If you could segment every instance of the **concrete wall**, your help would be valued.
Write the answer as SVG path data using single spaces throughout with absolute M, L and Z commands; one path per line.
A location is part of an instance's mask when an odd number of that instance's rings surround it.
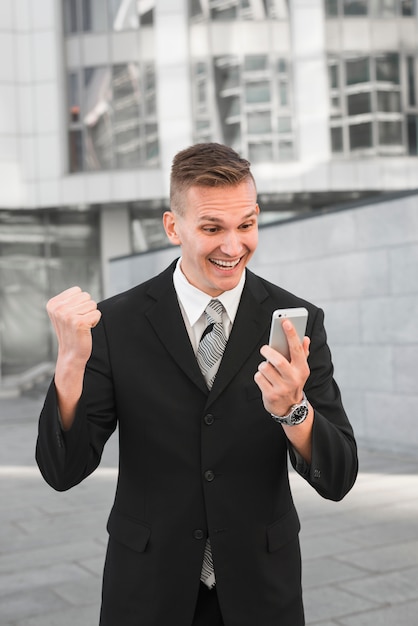
M 305 219 L 261 228 L 258 250 L 250 265 L 253 271 L 324 308 L 326 326 L 335 368 L 335 376 L 341 388 L 345 405 L 360 443 L 375 448 L 416 454 L 418 447 L 418 193 Z M 171 248 L 162 252 L 112 261 L 110 276 L 115 291 L 126 288 L 160 271 L 179 251 Z

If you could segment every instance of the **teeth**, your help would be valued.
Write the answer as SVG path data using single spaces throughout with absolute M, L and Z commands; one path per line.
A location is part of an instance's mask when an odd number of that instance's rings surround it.
M 240 261 L 240 259 L 239 259 L 236 261 L 230 262 L 232 261 L 217 260 L 211 259 L 211 262 L 222 267 L 228 268 L 232 268 L 231 269 L 237 265 Z

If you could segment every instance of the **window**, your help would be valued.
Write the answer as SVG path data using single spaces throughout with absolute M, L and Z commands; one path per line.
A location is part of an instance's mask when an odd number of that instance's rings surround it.
M 251 141 L 248 145 L 249 159 L 252 163 L 264 162 L 273 161 L 273 148 L 271 142 L 267 142 L 251 143 Z
M 396 84 L 399 84 L 400 80 L 399 71 L 399 55 L 395 53 L 380 56 L 376 58 L 376 80 L 384 82 L 388 82 Z
M 349 133 L 350 149 L 353 150 L 372 147 L 372 124 L 369 122 L 349 126 Z
M 271 132 L 271 118 L 270 111 L 266 112 L 260 112 L 250 113 L 247 115 L 248 133 L 252 134 L 269 133 Z
M 377 110 L 380 112 L 400 112 L 401 110 L 400 93 L 395 91 L 377 91 Z
M 325 12 L 326 16 L 330 18 L 342 17 L 353 18 L 371 17 L 372 18 L 391 18 L 395 16 L 408 17 L 416 15 L 416 0 L 324 0 Z
M 418 115 L 409 115 L 407 118 L 407 123 L 408 145 L 408 151 L 409 155 L 414 156 L 418 155 Z
M 359 115 L 365 113 L 371 113 L 371 94 L 368 92 L 361 92 L 347 96 L 347 107 L 349 116 Z
M 194 21 L 200 21 L 204 20 L 209 21 L 256 20 L 279 19 L 288 19 L 288 4 L 286 0 L 266 0 L 253 2 L 255 0 L 188 0 L 189 16 Z
M 260 80 L 262 81 L 247 82 L 245 86 L 245 101 L 248 103 L 266 103 L 270 102 L 271 98 L 270 86 L 270 82 L 266 80 Z
M 378 121 L 378 130 L 379 144 L 391 146 L 392 145 L 402 145 L 402 126 L 400 121 Z
M 415 63 L 415 58 L 410 55 L 407 59 L 407 77 L 408 95 L 407 99 L 410 106 L 416 106 L 417 101 L 416 100 L 416 83 L 415 78 L 416 74 Z
M 351 59 L 346 61 L 346 85 L 352 85 L 371 81 L 370 80 L 370 73 L 369 60 L 368 56 L 363 58 Z
M 118 31 L 129 30 L 152 26 L 154 22 L 155 0 L 63 0 L 64 33 L 68 35 L 79 33 Z
M 367 15 L 368 11 L 368 4 L 367 0 L 343 0 L 343 9 L 344 15 L 350 16 L 352 15 L 356 16 L 361 15 Z
M 291 65 L 287 58 L 264 54 L 254 55 L 230 55 L 220 56 L 206 62 L 201 59 L 196 59 L 192 68 L 193 84 L 194 141 L 218 141 L 229 145 L 254 162 L 286 160 L 294 158 L 295 132 L 292 120 L 291 93 Z M 208 82 L 210 75 L 214 77 L 213 84 Z
M 124 169 L 146 165 L 155 165 L 158 161 L 159 148 L 156 115 L 156 102 L 154 69 L 152 64 L 140 65 L 133 62 L 111 66 L 91 67 L 84 68 L 77 73 L 71 71 L 68 75 L 69 133 L 69 170 L 73 172 L 86 170 L 95 171 L 111 169 Z
M 389 155 L 412 154 L 414 149 L 414 120 L 418 113 L 415 95 L 415 57 L 409 56 L 402 57 L 398 52 L 388 52 L 368 57 L 356 57 L 348 58 L 333 56 L 329 57 L 330 139 L 332 153 L 346 154 L 352 151 L 364 151 L 368 154 Z M 406 120 L 410 114 L 411 121 Z
M 85 32 L 102 32 L 106 31 L 108 27 L 107 22 L 107 12 L 103 0 L 81 0 L 82 30 Z
M 268 60 L 267 55 L 251 55 L 244 58 L 244 71 L 262 71 L 267 69 L 268 65 Z
M 340 127 L 332 127 L 331 130 L 331 149 L 333 153 L 343 152 L 343 139 L 342 128 Z

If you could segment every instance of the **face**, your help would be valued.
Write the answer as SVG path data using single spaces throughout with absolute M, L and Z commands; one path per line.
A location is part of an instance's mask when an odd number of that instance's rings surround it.
M 237 186 L 211 187 L 193 186 L 187 191 L 183 215 L 179 215 L 173 212 L 166 212 L 163 218 L 165 230 L 171 243 L 182 246 L 182 270 L 189 282 L 202 291 L 213 297 L 233 288 L 237 285 L 247 264 L 255 251 L 258 240 L 258 226 L 257 219 L 259 208 L 256 199 L 256 190 L 252 180 L 246 180 Z

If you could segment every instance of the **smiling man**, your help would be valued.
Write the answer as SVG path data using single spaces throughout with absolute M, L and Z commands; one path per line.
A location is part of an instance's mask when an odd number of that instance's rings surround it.
M 77 286 L 51 299 L 47 308 L 59 342 L 56 370 L 40 419 L 36 458 L 45 480 L 58 491 L 77 485 L 98 466 L 105 443 L 118 425 L 120 456 L 118 486 L 108 524 L 109 538 L 103 582 L 100 626 L 304 626 L 301 584 L 301 562 L 298 535 L 300 527 L 289 486 L 288 460 L 322 497 L 340 501 L 353 485 L 358 471 L 355 437 L 342 405 L 323 325 L 323 312 L 314 305 L 254 275 L 246 268 L 257 246 L 259 206 L 250 164 L 227 146 L 209 143 L 192 146 L 174 156 L 171 177 L 171 210 L 164 213 L 163 222 L 170 243 L 181 246 L 181 257 L 160 275 L 98 305 Z M 309 311 L 306 336 L 301 342 L 289 321 L 283 325 L 289 346 L 290 361 L 267 345 L 273 310 L 303 306 Z

